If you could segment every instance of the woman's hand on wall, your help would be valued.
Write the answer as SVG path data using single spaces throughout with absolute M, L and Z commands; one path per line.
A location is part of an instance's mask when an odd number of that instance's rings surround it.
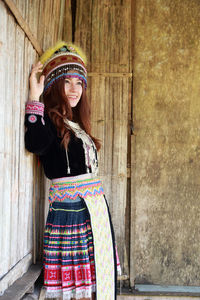
M 37 75 L 37 74 L 42 72 L 42 69 L 43 65 L 40 61 L 35 64 L 32 65 L 31 73 L 30 75 L 29 82 L 30 86 L 29 95 L 29 100 L 32 101 L 39 101 L 39 99 L 42 93 L 43 93 L 44 85 L 44 81 L 45 77 L 44 75 L 40 76 L 40 78 L 38 82 Z

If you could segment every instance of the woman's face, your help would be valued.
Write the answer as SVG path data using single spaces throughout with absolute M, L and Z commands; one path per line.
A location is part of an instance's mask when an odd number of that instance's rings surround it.
M 69 103 L 71 107 L 75 107 L 78 103 L 81 97 L 82 93 L 82 88 L 83 90 L 82 83 L 83 85 L 82 80 L 76 77 L 68 77 L 70 78 L 65 78 L 65 93 L 69 102 Z

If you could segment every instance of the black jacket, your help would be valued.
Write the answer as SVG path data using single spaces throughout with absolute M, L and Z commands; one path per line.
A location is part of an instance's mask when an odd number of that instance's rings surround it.
M 70 141 L 68 145 L 68 162 L 65 148 L 61 144 L 61 138 L 58 137 L 56 129 L 49 117 L 45 112 L 43 115 L 44 105 L 40 102 L 33 101 L 35 102 L 28 102 L 26 106 L 25 125 L 25 146 L 27 150 L 38 155 L 43 166 L 45 174 L 49 179 L 72 176 L 75 176 L 87 173 L 87 169 L 85 161 L 85 156 L 82 139 L 76 137 L 72 130 L 70 133 Z M 68 163 L 69 161 L 70 173 L 67 172 L 68 168 Z

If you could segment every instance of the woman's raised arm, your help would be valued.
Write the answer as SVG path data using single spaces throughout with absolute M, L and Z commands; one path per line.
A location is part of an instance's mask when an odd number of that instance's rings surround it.
M 29 98 L 26 104 L 25 113 L 25 129 L 26 127 L 25 136 L 25 146 L 28 151 L 41 155 L 45 154 L 48 151 L 49 147 L 55 138 L 55 135 L 53 125 L 49 118 L 47 114 L 44 114 L 44 104 L 38 101 L 44 89 L 44 81 L 45 77 L 44 75 L 40 76 L 39 82 L 37 78 L 37 74 L 42 72 L 43 65 L 39 62 L 32 66 L 32 68 L 29 80 L 30 86 L 29 94 Z

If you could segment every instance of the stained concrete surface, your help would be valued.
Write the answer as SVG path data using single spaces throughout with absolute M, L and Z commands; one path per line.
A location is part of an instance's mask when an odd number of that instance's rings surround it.
M 142 0 L 136 1 L 134 55 L 134 88 L 133 95 L 134 107 L 135 145 L 132 166 L 132 178 L 134 186 L 134 195 L 132 195 L 132 241 L 133 245 L 131 255 L 132 262 L 131 277 L 135 283 L 144 283 L 170 285 L 200 285 L 200 232 L 199 227 L 200 211 L 200 83 L 200 1 L 196 0 Z

